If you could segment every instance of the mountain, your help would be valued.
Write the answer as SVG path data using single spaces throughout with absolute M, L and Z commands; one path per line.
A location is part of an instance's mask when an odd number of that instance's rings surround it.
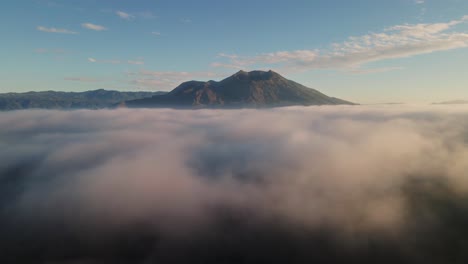
M 449 101 L 434 103 L 432 104 L 442 105 L 446 105 L 461 104 L 468 104 L 468 100 L 452 100 L 454 101 Z
M 214 108 L 225 107 L 229 108 L 246 107 L 267 107 L 301 105 L 325 105 L 354 104 L 350 102 L 336 98 L 327 96 L 314 89 L 308 88 L 298 83 L 286 79 L 277 73 L 270 70 L 269 72 L 261 71 L 254 71 L 250 72 L 240 71 L 233 75 L 219 82 L 213 81 L 204 82 L 196 81 L 191 81 L 183 83 L 169 93 L 142 99 L 125 101 L 120 106 L 133 107 L 175 107 L 200 108 L 207 107 Z
M 96 109 L 108 107 L 119 102 L 129 100 L 140 99 L 160 94 L 164 94 L 166 92 L 123 92 L 100 89 L 83 92 L 67 92 L 47 91 L 37 92 L 15 93 L 8 93 L 0 94 L 0 110 L 11 110 L 37 108 L 46 109 Z

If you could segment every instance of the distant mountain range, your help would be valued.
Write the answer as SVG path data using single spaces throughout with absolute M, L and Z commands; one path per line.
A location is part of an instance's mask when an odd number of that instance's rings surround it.
M 118 106 L 136 108 L 142 107 L 149 108 L 165 107 L 180 108 L 246 108 L 269 107 L 300 105 L 306 106 L 311 105 L 325 105 L 354 104 L 344 100 L 328 96 L 316 90 L 309 88 L 285 78 L 273 71 L 254 71 L 250 72 L 241 71 L 219 82 L 213 81 L 204 82 L 198 81 L 186 81 L 170 92 L 127 92 L 113 91 L 101 89 L 83 92 L 62 92 L 52 91 L 17 93 L 8 93 L 0 94 L 0 110 L 37 109 L 98 109 Z
M 204 82 L 196 81 L 191 81 L 183 83 L 167 94 L 153 96 L 149 98 L 125 101 L 119 106 L 132 107 L 144 107 L 207 108 L 231 108 L 254 107 L 268 107 L 302 105 L 324 105 L 353 104 L 353 103 L 340 99 L 328 96 L 318 91 L 304 86 L 298 83 L 288 80 L 277 73 L 272 71 L 254 71 L 250 72 L 240 71 L 235 74 L 219 82 L 213 81 Z
M 83 92 L 67 92 L 47 91 L 37 92 L 15 93 L 8 93 L 0 94 L 0 110 L 12 110 L 38 108 L 41 109 L 96 109 L 105 108 L 117 103 L 128 100 L 140 99 L 157 95 L 163 94 L 166 92 L 123 92 L 100 89 Z

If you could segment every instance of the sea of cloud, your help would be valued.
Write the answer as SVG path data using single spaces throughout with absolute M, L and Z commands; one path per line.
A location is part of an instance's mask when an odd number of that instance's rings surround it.
M 293 107 L 264 110 L 202 110 L 140 109 L 57 111 L 36 110 L 0 112 L 0 257 L 9 263 L 331 263 L 462 263 L 468 256 L 468 195 L 468 106 L 421 106 L 393 105 L 389 106 L 341 106 Z

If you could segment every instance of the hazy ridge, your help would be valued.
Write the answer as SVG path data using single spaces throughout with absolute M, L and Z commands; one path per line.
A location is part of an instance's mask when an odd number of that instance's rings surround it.
M 154 95 L 162 94 L 165 92 L 127 92 L 100 89 L 82 92 L 70 92 L 48 91 L 17 93 L 6 93 L 0 94 L 0 110 L 38 109 L 98 109 L 105 108 L 122 101 L 150 97 Z

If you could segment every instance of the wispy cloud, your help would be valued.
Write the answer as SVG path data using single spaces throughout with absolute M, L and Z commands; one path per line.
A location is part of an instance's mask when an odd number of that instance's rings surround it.
M 142 60 L 128 60 L 127 62 L 128 64 L 137 65 L 143 65 L 146 63 Z
M 219 54 L 219 60 L 210 65 L 214 67 L 235 68 L 245 68 L 258 67 L 264 65 L 294 69 L 298 71 L 317 69 L 336 69 L 354 72 L 359 72 L 363 65 L 373 62 L 392 59 L 402 58 L 442 51 L 468 47 L 468 33 L 453 31 L 454 27 L 468 20 L 468 15 L 458 20 L 454 20 L 444 23 L 422 24 L 407 24 L 390 27 L 379 33 L 373 33 L 356 37 L 350 37 L 345 42 L 332 44 L 328 50 L 306 50 L 284 51 L 261 54 L 253 56 L 246 56 L 223 54 Z
M 90 57 L 90 58 L 86 59 L 89 60 L 87 61 L 93 63 L 112 64 L 122 64 L 139 65 L 144 65 L 145 63 L 143 59 L 127 60 L 118 60 L 114 59 L 110 60 L 103 60 Z
M 403 70 L 405 68 L 401 67 L 385 67 L 381 68 L 375 68 L 365 69 L 363 68 L 351 69 L 346 72 L 353 74 L 366 74 L 377 73 L 381 73 L 399 70 Z
M 90 83 L 98 82 L 102 82 L 102 80 L 94 78 L 84 77 L 65 77 L 64 80 L 69 81 L 86 82 L 92 82 Z
M 138 12 L 134 14 L 136 16 L 143 19 L 154 19 L 158 17 L 150 11 L 141 11 L 143 12 Z
M 414 0 L 414 4 L 420 8 L 419 15 L 417 17 L 418 20 L 422 21 L 427 13 L 426 2 L 425 0 Z
M 154 31 L 150 33 L 153 35 L 156 36 L 161 36 L 161 33 L 157 31 Z
M 50 33 L 70 34 L 77 34 L 79 33 L 71 30 L 60 28 L 50 27 L 38 26 L 35 28 L 39 31 Z
M 148 10 L 131 12 L 115 9 L 111 9 L 107 8 L 109 9 L 103 9 L 100 11 L 109 14 L 114 14 L 119 17 L 126 20 L 143 19 L 149 20 L 150 19 L 154 19 L 158 17 L 152 12 Z
M 149 11 L 145 11 L 141 12 L 130 13 L 118 10 L 119 11 L 115 11 L 115 14 L 119 17 L 126 20 L 131 20 L 139 18 L 140 19 L 153 19 L 157 17 L 156 15 Z
M 107 30 L 107 28 L 103 26 L 90 23 L 85 23 L 81 24 L 83 28 L 84 28 L 96 31 L 102 31 Z
M 163 90 L 169 90 L 174 88 L 183 82 L 189 81 L 194 79 L 201 80 L 213 79 L 224 76 L 218 73 L 211 72 L 207 71 L 187 72 L 181 71 L 156 71 L 142 70 L 138 72 L 131 72 L 127 74 L 133 78 L 130 83 L 139 87 L 140 88 L 152 89 Z
M 130 20 L 134 18 L 135 16 L 125 12 L 121 11 L 116 11 L 116 15 L 123 19 L 128 20 Z

